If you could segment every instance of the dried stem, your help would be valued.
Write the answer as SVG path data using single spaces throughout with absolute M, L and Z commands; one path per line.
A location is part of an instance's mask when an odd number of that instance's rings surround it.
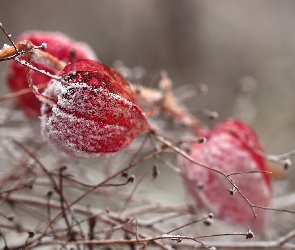
M 196 117 L 192 116 L 189 112 L 186 111 L 184 107 L 180 105 L 180 101 L 173 95 L 172 82 L 167 73 L 164 70 L 161 74 L 161 80 L 159 84 L 160 86 L 160 90 L 150 88 L 142 86 L 135 85 L 131 85 L 131 88 L 135 95 L 140 106 L 148 108 L 153 111 L 153 110 L 157 109 L 166 117 L 173 120 L 175 124 L 180 125 L 189 129 L 195 134 L 197 135 L 203 126 Z

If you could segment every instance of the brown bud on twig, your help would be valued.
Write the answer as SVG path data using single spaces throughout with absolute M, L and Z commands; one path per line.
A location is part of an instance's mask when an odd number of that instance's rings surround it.
M 252 232 L 250 228 L 248 228 L 247 235 L 246 234 L 246 239 L 250 239 L 254 237 L 254 233 Z
M 236 189 L 233 185 L 233 187 L 229 189 L 228 190 L 230 194 L 230 195 L 234 195 L 236 193 Z
M 159 176 L 160 172 L 159 171 L 158 166 L 156 163 L 153 167 L 153 172 L 152 173 L 153 179 L 155 179 Z

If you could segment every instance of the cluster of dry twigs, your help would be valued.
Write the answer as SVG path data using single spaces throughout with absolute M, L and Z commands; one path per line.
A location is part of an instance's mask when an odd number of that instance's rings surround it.
M 141 139 L 142 143 L 136 142 L 129 151 L 107 159 L 99 159 L 91 162 L 83 161 L 78 162 L 58 156 L 53 149 L 44 144 L 40 138 L 32 136 L 36 128 L 30 128 L 22 120 L 23 128 L 12 128 L 16 134 L 19 129 L 19 136 L 2 136 L 1 146 L 3 167 L 1 177 L 1 219 L 0 223 L 3 247 L 7 249 L 29 249 L 45 246 L 58 248 L 121 249 L 185 249 L 223 247 L 243 249 L 247 247 L 261 248 L 294 247 L 289 241 L 294 237 L 295 231 L 274 240 L 254 241 L 250 239 L 253 235 L 252 231 L 245 228 L 243 233 L 236 233 L 228 227 L 225 232 L 219 229 L 220 224 L 213 222 L 214 218 L 213 214 L 204 214 L 197 210 L 193 203 L 185 203 L 171 204 L 166 200 L 161 200 L 146 194 L 145 189 L 149 189 L 150 184 L 165 180 L 165 176 L 160 175 L 159 169 L 169 168 L 178 176 L 178 169 L 170 162 L 166 160 L 167 156 L 165 152 L 175 150 L 185 154 L 177 147 L 168 143 L 163 138 L 163 144 L 157 143 L 150 134 Z M 6 130 L 8 125 L 14 121 L 7 122 L 1 129 Z M 28 129 L 31 133 L 24 136 L 24 128 Z M 206 234 L 208 225 L 210 233 Z M 230 240 L 225 237 L 231 236 Z
M 186 143 L 199 138 L 186 139 L 174 130 L 161 130 L 161 126 L 135 141 L 129 149 L 110 157 L 91 160 L 74 160 L 61 155 L 43 141 L 39 131 L 38 122 L 28 122 L 15 110 L 3 109 L 1 113 L 0 144 L 1 173 L 0 178 L 0 214 L 1 244 L 3 249 L 33 249 L 39 247 L 85 249 L 192 249 L 203 248 L 207 249 L 234 248 L 240 249 L 251 248 L 286 248 L 295 249 L 292 240 L 295 236 L 295 230 L 273 239 L 269 239 L 268 232 L 257 240 L 253 239 L 254 233 L 246 227 L 240 234 L 229 227 L 223 228 L 220 223 L 213 223 L 214 215 L 199 211 L 193 202 L 174 202 L 161 198 L 155 193 L 148 193 L 144 191 L 161 192 L 150 187 L 161 182 L 173 187 L 169 182 L 180 181 L 180 173 L 171 155 L 179 154 L 194 162 L 182 149 Z M 287 214 L 289 219 L 294 217 L 294 213 L 289 208 L 260 208 L 251 203 L 251 197 L 245 197 L 228 175 L 201 163 L 195 162 L 224 176 L 232 187 L 239 192 L 235 195 L 242 195 L 255 215 L 255 209 L 266 209 Z M 11 93 L 0 98 L 1 102 L 31 91 L 28 89 L 17 93 Z M 292 152 L 279 157 L 272 156 L 270 160 L 283 161 L 295 153 Z M 162 103 L 162 107 L 169 115 L 179 115 L 169 111 L 170 106 Z M 164 190 L 181 196 L 177 189 L 179 185 L 175 184 L 176 190 Z M 169 178 L 164 176 L 159 172 L 170 173 Z M 231 199 L 229 194 L 225 199 Z

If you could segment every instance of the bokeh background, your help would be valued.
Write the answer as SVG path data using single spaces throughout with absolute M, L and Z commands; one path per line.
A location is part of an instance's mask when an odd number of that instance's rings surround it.
M 291 0 L 279 1 L 273 0 L 243 1 L 225 0 L 181 1 L 175 0 L 163 1 L 137 1 L 127 0 L 117 1 L 83 0 L 63 1 L 56 0 L 46 1 L 22 1 L 0 0 L 0 20 L 15 39 L 23 31 L 32 29 L 54 31 L 61 31 L 78 40 L 86 41 L 94 48 L 102 62 L 112 65 L 115 60 L 120 59 L 129 67 L 142 66 L 149 72 L 166 69 L 177 86 L 188 84 L 192 86 L 201 83 L 208 84 L 209 92 L 206 97 L 192 99 L 186 104 L 191 108 L 207 108 L 218 111 L 221 119 L 231 116 L 239 82 L 243 76 L 251 76 L 257 81 L 257 87 L 253 96 L 253 102 L 257 111 L 256 116 L 248 121 L 257 131 L 267 152 L 272 153 L 282 153 L 295 148 L 295 118 L 294 114 L 295 98 L 295 31 L 295 2 Z M 5 63 L 1 63 L 1 87 L 4 94 L 4 83 L 3 76 Z M 2 44 L 9 42 L 1 32 L 0 39 Z
M 129 67 L 143 66 L 147 72 L 156 72 L 162 69 L 167 70 L 174 83 L 176 88 L 183 88 L 187 91 L 193 90 L 197 84 L 204 83 L 208 85 L 209 91 L 206 96 L 196 97 L 185 103 L 192 111 L 203 108 L 218 111 L 220 120 L 232 115 L 236 108 L 240 82 L 246 79 L 256 82 L 256 88 L 252 94 L 250 105 L 244 107 L 242 113 L 234 112 L 253 127 L 259 136 L 266 152 L 270 154 L 279 154 L 287 152 L 295 148 L 295 32 L 295 0 L 258 0 L 254 1 L 216 0 L 181 1 L 177 0 L 123 0 L 119 1 L 111 0 L 80 0 L 62 1 L 58 0 L 42 1 L 26 0 L 22 1 L 0 0 L 0 20 L 14 39 L 22 32 L 28 30 L 61 31 L 78 40 L 85 41 L 91 45 L 102 62 L 111 65 L 117 60 L 121 60 Z M 4 74 L 6 63 L 0 63 L 1 95 L 9 92 L 5 85 Z M 290 183 L 295 183 L 295 171 L 291 169 L 287 178 Z M 0 44 L 8 43 L 7 38 L 0 32 Z M 290 191 L 295 188 L 289 185 Z

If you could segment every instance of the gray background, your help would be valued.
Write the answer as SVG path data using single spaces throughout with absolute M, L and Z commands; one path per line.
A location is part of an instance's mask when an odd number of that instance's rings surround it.
M 295 98 L 295 1 L 259 0 L 254 1 L 216 0 L 185 1 L 173 0 L 160 1 L 126 0 L 117 1 L 113 0 L 80 0 L 63 1 L 59 0 L 41 1 L 24 1 L 0 0 L 0 20 L 15 39 L 22 31 L 35 29 L 47 31 L 61 31 L 76 39 L 88 42 L 94 49 L 102 62 L 112 65 L 115 60 L 120 59 L 129 67 L 142 66 L 150 73 L 166 68 L 176 86 L 190 85 L 186 89 L 193 89 L 195 84 L 204 83 L 209 86 L 209 93 L 205 96 L 192 99 L 186 103 L 190 109 L 205 108 L 216 110 L 220 115 L 220 120 L 232 115 L 239 83 L 242 77 L 251 76 L 257 81 L 257 88 L 253 95 L 252 102 L 256 111 L 251 119 L 244 116 L 246 121 L 254 127 L 267 153 L 274 154 L 284 153 L 295 148 L 295 118 L 294 114 Z M 0 63 L 1 95 L 8 93 L 4 80 L 5 63 Z M 0 32 L 0 44 L 9 43 L 4 35 Z M 292 168 L 288 177 L 292 183 L 295 178 Z M 2 107 L 8 103 L 0 103 Z
M 267 152 L 272 153 L 281 153 L 295 148 L 294 135 L 295 118 L 294 113 L 295 67 L 295 15 L 295 1 L 260 0 L 256 1 L 211 0 L 207 1 L 179 1 L 175 0 L 165 1 L 137 1 L 127 0 L 117 1 L 83 0 L 63 1 L 58 0 L 44 1 L 22 1 L 0 0 L 0 19 L 14 39 L 23 31 L 31 29 L 54 31 L 61 31 L 78 40 L 84 40 L 90 44 L 104 63 L 111 65 L 117 59 L 123 60 L 129 67 L 142 66 L 149 72 L 166 69 L 176 85 L 206 83 L 209 87 L 209 94 L 205 97 L 192 99 L 186 104 L 191 108 L 208 108 L 219 112 L 221 119 L 231 115 L 238 81 L 244 76 L 253 76 L 259 85 L 254 94 L 253 103 L 256 107 L 257 113 L 254 119 L 248 121 L 257 131 Z M 1 89 L 5 94 L 3 75 L 5 63 L 0 63 Z M 8 43 L 4 35 L 0 33 L 0 44 Z

